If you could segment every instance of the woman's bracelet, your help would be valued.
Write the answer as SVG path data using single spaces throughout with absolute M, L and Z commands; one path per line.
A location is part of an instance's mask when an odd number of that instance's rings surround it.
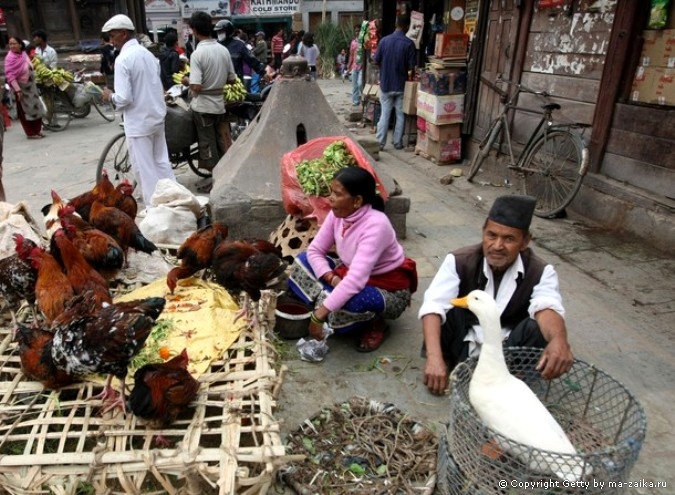
M 325 324 L 325 320 L 322 320 L 318 318 L 314 312 L 312 312 L 311 315 L 310 319 L 312 323 L 319 325 L 323 325 L 324 322 Z

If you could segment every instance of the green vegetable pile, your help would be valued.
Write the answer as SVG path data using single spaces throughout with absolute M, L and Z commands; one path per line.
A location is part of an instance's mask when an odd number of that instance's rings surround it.
M 308 195 L 328 197 L 330 194 L 330 185 L 336 172 L 345 167 L 357 165 L 354 157 L 347 148 L 345 142 L 341 140 L 337 140 L 326 147 L 321 158 L 310 160 L 305 160 L 298 164 L 296 168 L 297 177 L 304 193 Z

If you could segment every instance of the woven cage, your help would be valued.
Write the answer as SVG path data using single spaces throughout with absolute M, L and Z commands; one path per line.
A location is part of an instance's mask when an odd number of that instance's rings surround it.
M 102 494 L 235 494 L 264 494 L 274 482 L 279 465 L 285 463 L 285 451 L 273 413 L 275 397 L 281 381 L 274 368 L 274 356 L 266 337 L 269 331 L 269 319 L 250 329 L 245 329 L 220 360 L 211 363 L 210 370 L 199 377 L 200 387 L 199 395 L 190 408 L 175 423 L 160 431 L 147 428 L 144 422 L 133 415 L 120 412 L 99 416 L 100 400 L 92 398 L 103 389 L 100 383 L 87 382 L 51 392 L 24 377 L 9 329 L 0 329 L 0 493 L 23 494 L 55 493 L 60 494 L 91 493 Z M 154 439 L 159 433 L 171 443 L 170 447 L 158 448 Z M 133 378 L 127 377 L 130 386 Z
M 389 403 L 384 403 L 361 397 L 353 397 L 344 402 L 325 407 L 319 412 L 302 423 L 297 430 L 288 435 L 287 453 L 298 455 L 302 459 L 291 463 L 281 474 L 282 479 L 297 493 L 306 495 L 313 494 L 396 494 L 400 493 L 432 495 L 436 482 L 436 468 L 437 436 L 430 428 L 414 420 Z
M 313 239 L 318 231 L 317 223 L 315 219 L 304 219 L 292 215 L 288 215 L 276 230 L 271 233 L 269 241 L 281 248 L 283 258 L 291 257 L 295 258 L 299 253 L 305 251 L 310 243 Z
M 452 391 L 450 399 L 450 417 L 447 429 L 447 442 L 439 451 L 439 491 L 443 494 L 507 494 L 524 492 L 535 494 L 597 494 L 620 493 L 621 482 L 626 481 L 638 457 L 646 432 L 646 418 L 643 408 L 637 400 L 622 384 L 592 365 L 576 360 L 568 374 L 553 380 L 544 380 L 536 369 L 542 349 L 524 348 L 506 348 L 505 355 L 507 366 L 512 374 L 527 383 L 561 426 L 577 450 L 578 455 L 568 455 L 542 451 L 508 439 L 487 428 L 469 402 L 469 383 L 477 362 L 477 358 L 471 358 L 457 367 L 452 374 Z M 551 472 L 549 465 L 556 465 L 562 472 L 575 466 L 582 467 L 583 476 L 579 481 L 590 482 L 587 486 L 575 485 Z M 593 484 L 594 479 L 605 483 L 603 488 Z M 496 446 L 508 444 L 508 453 Z

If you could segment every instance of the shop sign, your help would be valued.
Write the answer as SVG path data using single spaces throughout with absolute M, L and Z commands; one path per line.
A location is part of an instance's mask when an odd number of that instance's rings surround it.
M 250 14 L 262 16 L 269 15 L 289 15 L 300 11 L 300 0 L 250 0 Z M 247 0 L 243 0 L 245 4 Z
M 205 12 L 214 17 L 223 17 L 230 16 L 230 1 L 206 0 L 199 0 L 195 1 L 184 2 L 182 6 L 182 18 L 189 18 L 194 12 Z
M 179 12 L 179 4 L 178 0 L 145 0 L 145 7 L 146 13 L 159 12 Z

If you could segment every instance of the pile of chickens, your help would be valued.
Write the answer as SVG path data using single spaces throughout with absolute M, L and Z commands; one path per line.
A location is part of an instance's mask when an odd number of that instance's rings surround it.
M 157 297 L 114 303 L 109 285 L 126 265 L 129 248 L 151 254 L 158 248 L 144 236 L 135 223 L 137 208 L 132 184 L 125 180 L 115 186 L 104 171 L 100 180 L 91 190 L 65 201 L 52 190 L 52 203 L 43 209 L 50 247 L 45 248 L 19 234 L 14 235 L 16 253 L 0 261 L 0 296 L 11 313 L 22 369 L 28 378 L 39 381 L 48 389 L 58 389 L 76 382 L 91 374 L 107 374 L 108 378 L 101 394 L 102 414 L 118 408 L 125 412 L 129 408 L 134 414 L 160 426 L 169 425 L 197 396 L 199 383 L 188 371 L 188 349 L 165 362 L 147 364 L 136 370 L 134 387 L 127 402 L 125 395 L 125 380 L 130 362 L 143 348 L 166 304 L 165 298 Z M 212 223 L 193 233 L 176 252 L 181 264 L 168 272 L 166 282 L 172 294 L 178 282 L 202 271 L 237 296 L 243 291 L 245 303 L 239 315 L 248 315 L 249 299 L 260 301 L 261 290 L 278 287 L 286 282 L 286 265 L 277 246 L 262 240 L 226 240 L 228 229 L 224 224 Z M 33 316 L 31 325 L 19 322 L 15 313 L 25 300 Z M 111 385 L 114 376 L 123 384 L 117 393 Z M 255 310 L 251 322 L 258 318 Z

